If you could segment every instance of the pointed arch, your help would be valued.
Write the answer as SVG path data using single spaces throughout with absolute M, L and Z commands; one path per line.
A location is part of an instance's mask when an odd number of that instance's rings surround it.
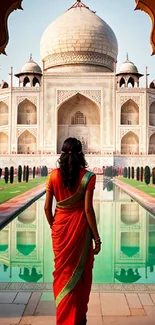
M 127 84 L 128 88 L 134 88 L 135 84 L 135 82 L 133 78 L 131 76 L 128 80 Z
M 138 137 L 134 132 L 130 131 L 125 135 L 124 136 L 121 141 L 121 154 L 139 154 L 139 139 Z
M 125 87 L 126 83 L 124 78 L 122 76 L 121 80 L 120 78 L 119 87 Z
M 4 132 L 0 132 L 0 153 L 3 154 L 7 154 L 8 152 L 8 134 L 7 136 Z
M 100 113 L 98 105 L 93 101 L 89 98 L 79 93 L 77 93 L 66 100 L 59 106 L 58 111 L 58 137 L 57 152 L 60 153 L 62 144 L 65 139 L 70 136 L 73 136 L 81 140 L 85 149 L 85 153 L 91 152 L 95 153 L 96 152 L 100 152 Z M 91 139 L 91 141 L 88 140 Z
M 28 99 L 24 99 L 18 106 L 17 120 L 17 124 L 28 124 L 32 125 L 33 124 L 37 124 L 37 109 L 35 105 L 29 100 Z
M 153 133 L 150 138 L 149 141 L 149 154 L 155 154 L 155 133 Z
M 137 104 L 131 99 L 130 99 L 122 105 L 121 110 L 121 125 L 138 125 L 139 123 L 139 108 Z
M 40 82 L 38 78 L 36 77 L 34 77 L 32 83 L 33 83 L 33 87 L 39 87 L 40 86 Z
M 0 126 L 7 125 L 8 125 L 8 106 L 2 101 L 0 101 Z
M 30 154 L 35 153 L 37 148 L 36 141 L 36 137 L 31 133 L 27 130 L 26 130 L 19 136 L 18 141 L 18 146 L 16 147 L 18 147 L 17 151 L 18 149 L 18 154 Z
M 23 81 L 23 87 L 30 87 L 31 86 L 30 83 L 30 79 L 26 76 Z
M 153 82 L 150 83 L 150 88 L 155 89 L 155 83 Z
M 151 126 L 155 126 L 155 101 L 150 105 L 149 116 L 149 125 Z

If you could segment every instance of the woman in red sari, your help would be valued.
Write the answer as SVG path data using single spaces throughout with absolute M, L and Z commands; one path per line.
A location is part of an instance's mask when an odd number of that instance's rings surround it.
M 56 325 L 83 325 L 87 323 L 86 316 L 92 281 L 92 272 L 94 255 L 99 253 L 101 246 L 101 241 L 97 230 L 96 219 L 92 203 L 93 199 L 93 192 L 95 187 L 96 175 L 85 169 L 87 165 L 83 154 L 81 142 L 75 138 L 68 138 L 63 145 L 59 163 L 60 167 L 52 171 L 48 178 L 46 190 L 45 212 L 52 231 L 52 238 L 55 266 L 53 286 L 56 305 Z M 57 201 L 54 216 L 52 214 L 53 195 Z M 94 250 L 92 240 L 94 240 L 95 245 Z

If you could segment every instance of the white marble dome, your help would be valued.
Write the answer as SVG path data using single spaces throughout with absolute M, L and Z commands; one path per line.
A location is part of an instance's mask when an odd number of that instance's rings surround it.
M 123 74 L 121 73 L 126 74 L 126 73 L 129 74 L 137 74 L 139 73 L 137 67 L 134 65 L 135 64 L 127 59 L 121 66 L 119 72 L 119 74 Z
M 26 62 L 23 66 L 21 70 L 21 73 L 31 73 L 38 74 L 42 74 L 42 71 L 39 65 L 34 61 L 32 60 L 34 59 L 30 58 L 29 61 Z
M 114 63 L 117 59 L 118 51 L 118 46 L 116 37 L 109 25 L 82 3 L 78 1 L 77 3 L 57 19 L 49 25 L 43 34 L 41 41 L 40 48 L 41 58 L 44 63 L 44 68 L 47 70 L 57 66 L 78 65 L 87 65 L 100 66 L 105 68 L 105 71 L 114 71 Z

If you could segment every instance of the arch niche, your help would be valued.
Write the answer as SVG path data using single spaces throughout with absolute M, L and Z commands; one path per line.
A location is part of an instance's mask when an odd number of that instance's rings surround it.
M 35 152 L 37 148 L 36 141 L 36 137 L 28 131 L 27 130 L 25 131 L 19 136 L 18 141 L 18 154 L 30 154 Z
M 139 154 L 139 139 L 137 135 L 133 132 L 129 131 L 131 132 L 129 132 L 122 138 L 121 143 L 121 154 Z
M 58 127 L 57 148 L 57 152 L 60 153 L 63 142 L 66 138 L 71 137 L 75 137 L 79 139 L 82 143 L 83 147 L 83 151 L 86 153 L 96 153 L 100 152 L 100 114 L 98 105 L 88 98 L 78 93 L 70 98 L 60 105 L 58 112 Z
M 8 107 L 2 100 L 0 103 L 0 126 L 7 125 L 8 125 Z
M 149 143 L 149 154 L 155 154 L 155 133 L 154 132 L 150 138 Z
M 30 101 L 27 98 L 18 105 L 18 107 L 17 124 L 36 124 L 37 122 L 37 109 L 35 105 Z
M 138 125 L 139 123 L 139 109 L 138 105 L 132 100 L 130 99 L 122 105 L 121 110 L 121 125 Z
M 150 105 L 149 118 L 149 125 L 151 126 L 155 126 L 155 101 Z
M 8 152 L 8 137 L 4 132 L 0 132 L 0 153 L 7 154 Z

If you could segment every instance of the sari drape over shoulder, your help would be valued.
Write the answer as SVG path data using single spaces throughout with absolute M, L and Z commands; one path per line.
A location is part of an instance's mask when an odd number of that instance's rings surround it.
M 67 192 L 67 197 L 57 202 L 54 218 L 54 222 L 52 226 L 52 238 L 54 255 L 55 269 L 53 274 L 54 278 L 53 285 L 55 299 L 57 311 L 56 315 L 57 325 L 79 325 L 79 322 L 86 317 L 87 307 L 91 288 L 92 278 L 93 258 L 94 260 L 93 252 L 91 232 L 85 215 L 84 204 L 85 191 L 91 186 L 93 190 L 95 183 L 95 176 L 92 172 L 85 171 L 81 178 L 81 181 L 76 192 L 69 196 Z M 55 189 L 57 177 L 55 177 L 53 193 Z

